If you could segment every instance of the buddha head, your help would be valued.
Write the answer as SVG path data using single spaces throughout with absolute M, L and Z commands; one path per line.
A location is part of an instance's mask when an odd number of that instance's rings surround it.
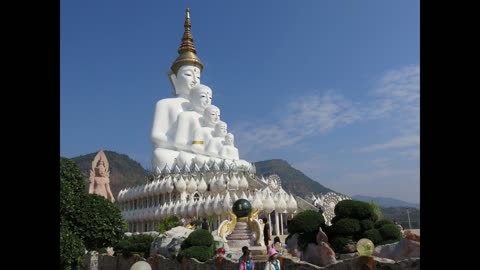
M 225 135 L 225 139 L 224 144 L 227 145 L 233 145 L 234 143 L 234 135 L 232 133 L 228 133 Z
M 219 121 L 215 126 L 215 131 L 214 129 L 215 137 L 225 137 L 227 133 L 227 124 L 225 122 L 221 121 Z
M 210 106 L 207 106 L 204 112 L 203 117 L 204 125 L 210 127 L 215 127 L 215 126 L 220 120 L 220 110 L 217 106 L 213 105 L 208 105 Z
M 174 88 L 174 95 L 179 96 L 187 99 L 192 88 L 200 83 L 200 76 L 201 70 L 197 66 L 189 65 L 182 65 L 178 70 L 176 74 L 172 72 L 169 75 L 170 80 Z
M 212 90 L 207 86 L 206 85 L 198 84 L 192 88 L 189 97 L 190 102 L 193 110 L 203 114 L 204 110 L 210 105 L 211 105 L 212 95 Z

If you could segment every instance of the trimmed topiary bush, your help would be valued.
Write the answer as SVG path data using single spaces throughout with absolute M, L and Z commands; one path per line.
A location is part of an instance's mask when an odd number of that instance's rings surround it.
M 318 231 L 316 232 L 312 232 L 298 233 L 298 242 L 297 244 L 300 250 L 303 251 L 305 250 L 309 243 L 311 243 L 318 244 L 316 240 L 316 236 L 318 232 Z
M 372 229 L 365 231 L 363 234 L 363 238 L 367 238 L 371 240 L 374 244 L 374 245 L 378 245 L 382 243 L 383 241 L 383 239 L 380 233 L 377 229 Z
M 361 229 L 362 231 L 366 231 L 374 228 L 374 222 L 372 220 L 368 219 L 363 219 L 365 220 L 361 220 L 360 223 Z
M 214 256 L 214 252 L 213 247 L 197 246 L 192 246 L 188 248 L 181 250 L 178 257 L 179 261 L 181 261 L 182 257 L 194 258 L 200 261 L 200 262 L 204 262 L 210 259 Z
M 388 224 L 395 224 L 391 221 L 386 219 L 381 219 L 383 220 L 380 220 L 376 222 L 375 223 L 374 227 L 377 229 L 381 228 L 383 225 Z
M 118 253 L 122 253 L 123 256 L 128 257 L 132 256 L 134 252 L 137 253 L 141 256 L 147 258 L 149 255 L 151 243 L 153 242 L 154 238 L 153 236 L 145 234 L 137 234 L 139 235 L 126 236 L 116 245 L 114 246 L 114 250 Z
M 360 232 L 361 228 L 360 226 L 360 222 L 356 219 L 348 218 L 343 218 L 339 220 L 334 224 L 333 223 L 332 229 L 335 235 L 348 236 L 352 236 L 356 233 Z
M 375 215 L 374 210 L 370 204 L 364 202 L 353 200 L 343 200 L 338 203 L 335 207 L 334 211 L 336 216 L 343 217 L 353 218 L 361 220 L 365 219 L 369 219 L 374 220 Z
M 335 237 L 330 243 L 333 250 L 340 253 L 345 249 L 343 248 L 349 244 L 354 244 L 353 240 L 349 238 L 345 237 Z
M 198 229 L 189 234 L 188 238 L 181 244 L 185 243 L 184 247 L 187 248 L 193 246 L 204 246 L 209 247 L 213 245 L 213 237 L 211 233 L 207 230 L 202 229 Z
M 313 232 L 317 233 L 320 226 L 325 226 L 325 220 L 323 216 L 320 212 L 311 210 L 307 210 L 302 212 L 297 215 L 289 222 L 288 227 L 290 234 L 299 233 Z
M 397 241 L 401 240 L 402 236 L 402 234 L 399 229 L 395 224 L 384 224 L 379 230 L 384 242 L 386 241 L 393 240 L 394 242 Z

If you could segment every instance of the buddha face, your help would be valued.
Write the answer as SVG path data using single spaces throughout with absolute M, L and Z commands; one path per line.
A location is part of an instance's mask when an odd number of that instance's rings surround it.
M 217 134 L 217 136 L 221 137 L 225 137 L 227 134 L 227 124 L 224 122 L 223 121 L 219 121 L 219 123 L 215 126 L 215 130 Z
M 211 104 L 212 96 L 212 90 L 207 86 L 199 84 L 199 85 L 194 86 L 191 90 L 190 97 L 190 101 L 194 110 L 197 111 L 202 112 Z
M 230 133 L 228 133 L 225 137 L 225 145 L 233 145 L 234 141 L 234 135 Z
M 205 123 L 209 126 L 214 127 L 220 120 L 220 112 L 219 108 L 213 105 L 210 105 L 205 109 L 204 114 Z
M 183 97 L 188 97 L 189 93 L 192 88 L 200 83 L 200 68 L 190 65 L 184 65 L 179 68 L 177 75 L 173 77 L 173 80 L 175 88 L 176 94 Z

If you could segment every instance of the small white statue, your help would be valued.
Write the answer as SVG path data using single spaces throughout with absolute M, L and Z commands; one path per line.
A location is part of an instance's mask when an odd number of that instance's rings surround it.
M 193 137 L 192 142 L 192 151 L 196 153 L 204 153 L 205 148 L 209 141 L 213 136 L 214 129 L 216 124 L 220 121 L 220 109 L 213 105 L 209 105 L 205 110 L 203 116 L 201 120 L 202 127 L 195 129 Z
M 219 153 L 220 157 L 226 159 L 239 160 L 239 154 L 238 150 L 234 145 L 234 135 L 231 133 L 227 133 L 225 137 L 224 144 Z
M 203 114 L 205 109 L 211 104 L 212 96 L 212 91 L 209 87 L 205 85 L 199 84 L 192 88 L 190 94 L 190 101 L 191 107 L 189 111 L 182 112 L 178 115 L 177 124 L 177 128 L 174 139 L 175 145 L 179 150 L 188 150 L 190 147 L 182 147 L 184 146 L 191 145 L 193 134 L 196 129 L 200 127 L 200 119 Z
M 223 142 L 225 137 L 227 133 L 227 125 L 224 121 L 219 121 L 215 126 L 214 133 L 213 131 L 213 136 L 209 141 L 207 145 L 205 150 L 210 154 L 212 154 L 217 157 L 223 145 Z

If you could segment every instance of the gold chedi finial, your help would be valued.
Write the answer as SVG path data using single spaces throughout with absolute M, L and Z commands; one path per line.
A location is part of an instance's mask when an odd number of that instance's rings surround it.
M 191 9 L 187 8 L 186 13 L 184 27 L 184 33 L 182 38 L 182 42 L 178 50 L 179 55 L 171 66 L 171 70 L 176 74 L 181 66 L 186 65 L 192 65 L 198 67 L 202 72 L 203 68 L 203 64 L 202 63 L 196 54 L 196 50 L 194 46 L 193 39 L 191 31 L 190 10 Z

